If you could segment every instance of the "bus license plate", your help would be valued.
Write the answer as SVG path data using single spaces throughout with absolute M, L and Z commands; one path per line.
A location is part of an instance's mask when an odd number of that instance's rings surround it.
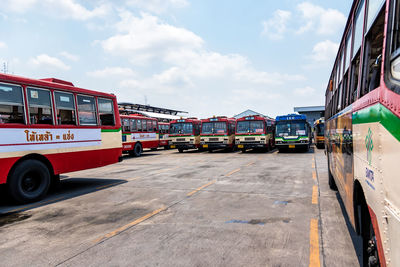
M 289 145 L 289 148 L 295 148 L 295 145 Z
M 170 148 L 176 148 L 176 146 L 175 145 L 171 145 Z
M 208 148 L 208 144 L 204 144 L 206 145 L 203 145 L 203 148 Z
M 244 145 L 238 145 L 238 148 L 244 148 Z

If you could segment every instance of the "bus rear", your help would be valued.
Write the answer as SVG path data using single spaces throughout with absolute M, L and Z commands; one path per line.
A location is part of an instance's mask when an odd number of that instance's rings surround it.
M 313 131 L 313 136 L 316 147 L 321 149 L 325 147 L 325 139 L 324 135 L 325 135 L 324 131 L 325 127 L 325 123 L 323 118 L 319 118 L 321 119 L 316 120 L 314 124 Z
M 159 137 L 159 147 L 164 147 L 164 149 L 169 149 L 169 133 L 170 123 L 164 122 L 160 122 L 158 123 Z
M 233 150 L 235 147 L 235 135 L 236 119 L 224 117 L 220 117 L 215 117 L 202 120 L 201 133 L 201 144 L 203 149 L 207 149 L 211 151 L 215 149 L 220 149 L 224 148 Z
M 236 147 L 244 152 L 248 149 L 263 149 L 267 151 L 275 146 L 275 136 L 274 132 L 275 124 L 275 120 L 268 118 L 260 116 L 247 116 L 237 120 L 236 125 L 235 143 Z
M 184 150 L 193 149 L 198 149 L 200 146 L 200 129 L 201 121 L 196 118 L 190 118 L 186 119 L 182 119 L 171 121 L 170 126 L 169 140 L 170 144 L 170 148 L 177 149 L 181 154 Z
M 289 149 L 290 150 L 303 150 L 308 151 L 310 146 L 311 140 L 311 134 L 310 127 L 306 119 L 306 115 L 290 114 L 289 115 L 279 116 L 276 117 L 276 131 L 275 144 L 280 151 Z

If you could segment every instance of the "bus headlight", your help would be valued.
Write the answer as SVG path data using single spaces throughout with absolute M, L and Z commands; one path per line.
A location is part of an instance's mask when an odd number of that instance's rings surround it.
M 392 62 L 391 66 L 391 70 L 392 76 L 396 79 L 400 80 L 400 56 L 398 57 Z

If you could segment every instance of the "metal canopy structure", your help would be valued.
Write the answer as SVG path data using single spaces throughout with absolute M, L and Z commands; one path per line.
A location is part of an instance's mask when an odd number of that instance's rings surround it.
M 126 114 L 139 113 L 149 117 L 153 117 L 158 119 L 161 121 L 168 121 L 181 118 L 182 116 L 177 114 L 181 113 L 185 113 L 187 114 L 189 112 L 176 110 L 157 107 L 147 105 L 128 103 L 124 102 L 122 103 L 118 103 L 119 108 L 119 112 L 122 114 Z

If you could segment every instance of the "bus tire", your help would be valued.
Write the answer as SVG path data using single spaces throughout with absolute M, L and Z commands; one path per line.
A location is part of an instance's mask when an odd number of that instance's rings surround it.
M 328 160 L 328 183 L 331 190 L 336 191 L 338 190 L 333 176 L 330 170 L 330 166 L 329 157 Z
M 8 182 L 7 183 L 9 195 L 17 202 L 22 204 L 37 201 L 43 198 L 48 192 L 51 180 L 51 176 L 49 170 L 45 164 L 40 161 L 32 159 L 28 159 L 21 162 L 16 165 L 10 173 Z
M 131 152 L 130 154 L 135 157 L 140 157 L 143 151 L 142 145 L 140 143 L 136 143 L 133 150 L 129 152 Z
M 164 150 L 168 150 L 169 148 L 169 146 L 167 144 L 165 147 L 164 145 Z
M 182 148 L 178 148 L 178 152 L 181 153 L 183 153 L 184 150 Z
M 369 212 L 365 199 L 362 204 L 361 211 L 361 220 L 362 218 L 361 227 L 361 232 L 363 248 L 363 266 L 376 267 L 380 266 L 379 256 L 378 253 L 376 237 L 374 231 Z
M 151 148 L 151 151 L 157 151 L 157 148 Z

